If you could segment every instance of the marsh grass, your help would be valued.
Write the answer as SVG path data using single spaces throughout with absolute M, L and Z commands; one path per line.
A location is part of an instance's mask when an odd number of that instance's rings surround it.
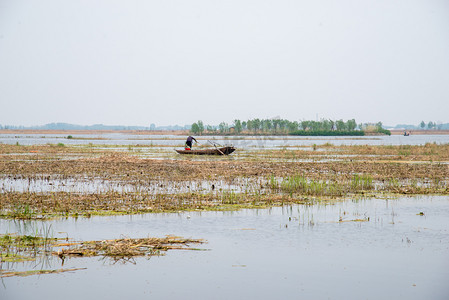
M 0 194 L 0 217 L 18 219 L 42 219 L 56 217 L 89 217 L 93 215 L 134 214 L 153 212 L 169 212 L 187 210 L 226 210 L 232 206 L 247 207 L 265 205 L 275 205 L 281 203 L 302 203 L 307 196 L 331 198 L 384 193 L 413 194 L 449 193 L 446 180 L 435 178 L 431 180 L 406 179 L 402 179 L 395 177 L 379 180 L 374 179 L 372 175 L 355 173 L 351 177 L 347 176 L 327 175 L 325 179 L 315 178 L 305 174 L 281 177 L 273 174 L 265 179 L 258 176 L 207 181 L 203 180 L 174 181 L 166 180 L 147 181 L 143 180 L 127 183 L 93 191 L 54 191 L 36 192 L 28 191 L 24 192 L 5 190 Z
M 53 245 L 57 244 L 58 239 L 50 236 L 50 229 L 43 229 L 43 231 L 30 235 L 2 234 L 0 237 L 1 261 L 4 262 L 17 262 L 35 260 L 40 255 L 48 253 Z
M 358 175 L 360 174 L 354 174 L 353 179 L 352 177 L 351 185 L 352 189 L 357 191 L 364 190 L 370 190 L 374 188 L 373 183 L 373 179 L 370 175 L 366 174 Z
M 312 196 L 339 197 L 346 196 L 352 193 L 354 194 L 363 192 L 373 188 L 372 179 L 368 176 L 364 176 L 354 175 L 352 181 L 346 181 L 342 182 L 332 181 L 316 180 L 307 178 L 303 175 L 296 175 L 283 178 L 279 183 L 275 180 L 270 180 L 270 187 L 290 195 L 296 194 Z
M 31 209 L 29 204 L 25 204 L 23 205 L 15 205 L 11 211 L 10 213 L 10 217 L 16 219 L 33 219 L 36 214 L 32 209 Z
M 378 195 L 384 193 L 411 194 L 427 194 L 431 193 L 448 194 L 449 168 L 444 160 L 449 157 L 449 145 L 427 144 L 423 146 L 335 146 L 331 144 L 316 145 L 316 152 L 305 147 L 290 149 L 248 151 L 242 150 L 239 159 L 144 159 L 139 156 L 150 150 L 138 146 L 116 145 L 112 147 L 99 147 L 92 145 L 59 147 L 55 145 L 21 146 L 0 144 L 0 218 L 31 219 L 72 216 L 74 217 L 111 214 L 131 214 L 188 210 L 217 210 L 285 203 L 298 203 L 309 197 L 337 198 L 358 195 Z M 29 154 L 40 159 L 31 160 L 23 159 Z M 402 151 L 407 151 L 408 155 L 398 155 Z M 142 150 L 137 156 L 134 148 Z

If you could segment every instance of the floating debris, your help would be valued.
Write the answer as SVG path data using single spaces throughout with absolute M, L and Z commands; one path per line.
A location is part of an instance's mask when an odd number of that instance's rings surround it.
M 0 274 L 0 278 L 4 278 L 9 277 L 18 276 L 22 277 L 34 275 L 49 274 L 56 274 L 65 272 L 69 272 L 88 269 L 86 268 L 72 268 L 70 269 L 66 269 L 46 270 L 40 270 L 20 271 L 2 271 Z
M 190 248 L 190 244 L 201 244 L 206 242 L 200 239 L 187 239 L 169 235 L 163 238 L 150 237 L 144 238 L 125 238 L 108 240 L 90 241 L 70 241 L 68 237 L 64 238 L 50 238 L 39 236 L 5 234 L 0 236 L 0 246 L 1 252 L 0 261 L 0 265 L 8 267 L 8 263 L 13 263 L 29 261 L 37 261 L 41 259 L 47 259 L 52 256 L 61 258 L 62 267 L 66 259 L 77 257 L 96 257 L 109 258 L 114 262 L 127 262 L 136 263 L 134 257 L 147 257 L 164 255 L 169 250 L 206 250 L 197 248 Z M 6 270 L 0 269 L 0 277 L 23 276 L 57 273 L 80 270 L 82 269 L 29 270 L 24 271 Z M 35 266 L 39 264 L 32 264 Z
M 61 250 L 53 252 L 53 254 L 58 256 L 62 259 L 69 257 L 87 257 L 98 256 L 109 257 L 115 260 L 128 260 L 134 257 L 143 256 L 158 256 L 169 250 L 179 249 L 186 250 L 201 250 L 196 248 L 188 248 L 188 244 L 200 244 L 205 241 L 198 239 L 188 239 L 172 236 L 167 236 L 164 238 L 157 238 L 153 237 L 136 239 L 128 238 L 108 240 L 94 241 L 79 242 L 75 247 L 65 248 Z M 55 245 L 55 247 L 61 246 L 64 248 L 65 244 Z M 73 242 L 70 246 L 74 246 Z

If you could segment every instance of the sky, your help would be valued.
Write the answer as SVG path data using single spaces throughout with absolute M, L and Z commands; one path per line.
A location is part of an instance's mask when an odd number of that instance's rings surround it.
M 230 123 L 235 119 L 272 118 L 280 117 L 291 120 L 356 119 L 357 123 L 381 121 L 385 125 L 418 124 L 422 121 L 449 123 L 449 0 L 238 0 L 78 0 L 0 0 L 0 124 L 30 126 L 58 122 L 86 125 L 96 124 L 138 126 L 188 124 L 201 120 L 206 124 L 216 125 L 223 121 Z

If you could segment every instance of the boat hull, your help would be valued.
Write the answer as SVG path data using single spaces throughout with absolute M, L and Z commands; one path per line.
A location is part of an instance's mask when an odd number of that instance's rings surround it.
M 222 148 L 208 149 L 188 150 L 176 150 L 179 154 L 196 155 L 228 155 L 235 151 L 235 147 L 220 147 Z

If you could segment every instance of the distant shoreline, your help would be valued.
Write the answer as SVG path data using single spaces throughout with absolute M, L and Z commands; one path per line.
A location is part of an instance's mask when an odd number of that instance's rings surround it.
M 119 133 L 139 135 L 185 135 L 191 134 L 186 130 L 56 130 L 58 129 L 52 130 L 46 129 L 42 130 L 36 129 L 20 129 L 16 130 L 6 129 L 1 129 L 0 134 L 62 134 L 66 135 L 75 134 L 91 134 L 93 135 L 98 134 L 115 133 Z
M 392 129 L 394 130 L 389 130 L 391 131 L 391 135 L 404 135 L 404 131 L 405 131 L 411 135 L 449 135 L 449 130 L 402 130 Z
M 138 135 L 190 135 L 191 133 L 187 130 L 52 130 L 44 129 L 46 130 L 30 129 L 19 129 L 15 130 L 9 129 L 1 129 L 0 134 L 60 134 L 64 135 L 79 134 L 92 135 L 99 134 L 116 133 L 120 133 Z M 449 135 L 449 130 L 406 130 L 411 135 Z M 398 130 L 394 129 L 389 131 L 391 131 L 391 135 L 404 135 L 404 130 Z M 264 134 L 255 134 L 261 136 L 265 136 Z M 220 136 L 222 135 L 217 133 L 216 136 Z M 225 134 L 227 135 L 222 136 L 229 136 L 229 134 Z M 246 134 L 241 136 L 247 136 Z M 272 135 L 265 135 L 270 136 Z

